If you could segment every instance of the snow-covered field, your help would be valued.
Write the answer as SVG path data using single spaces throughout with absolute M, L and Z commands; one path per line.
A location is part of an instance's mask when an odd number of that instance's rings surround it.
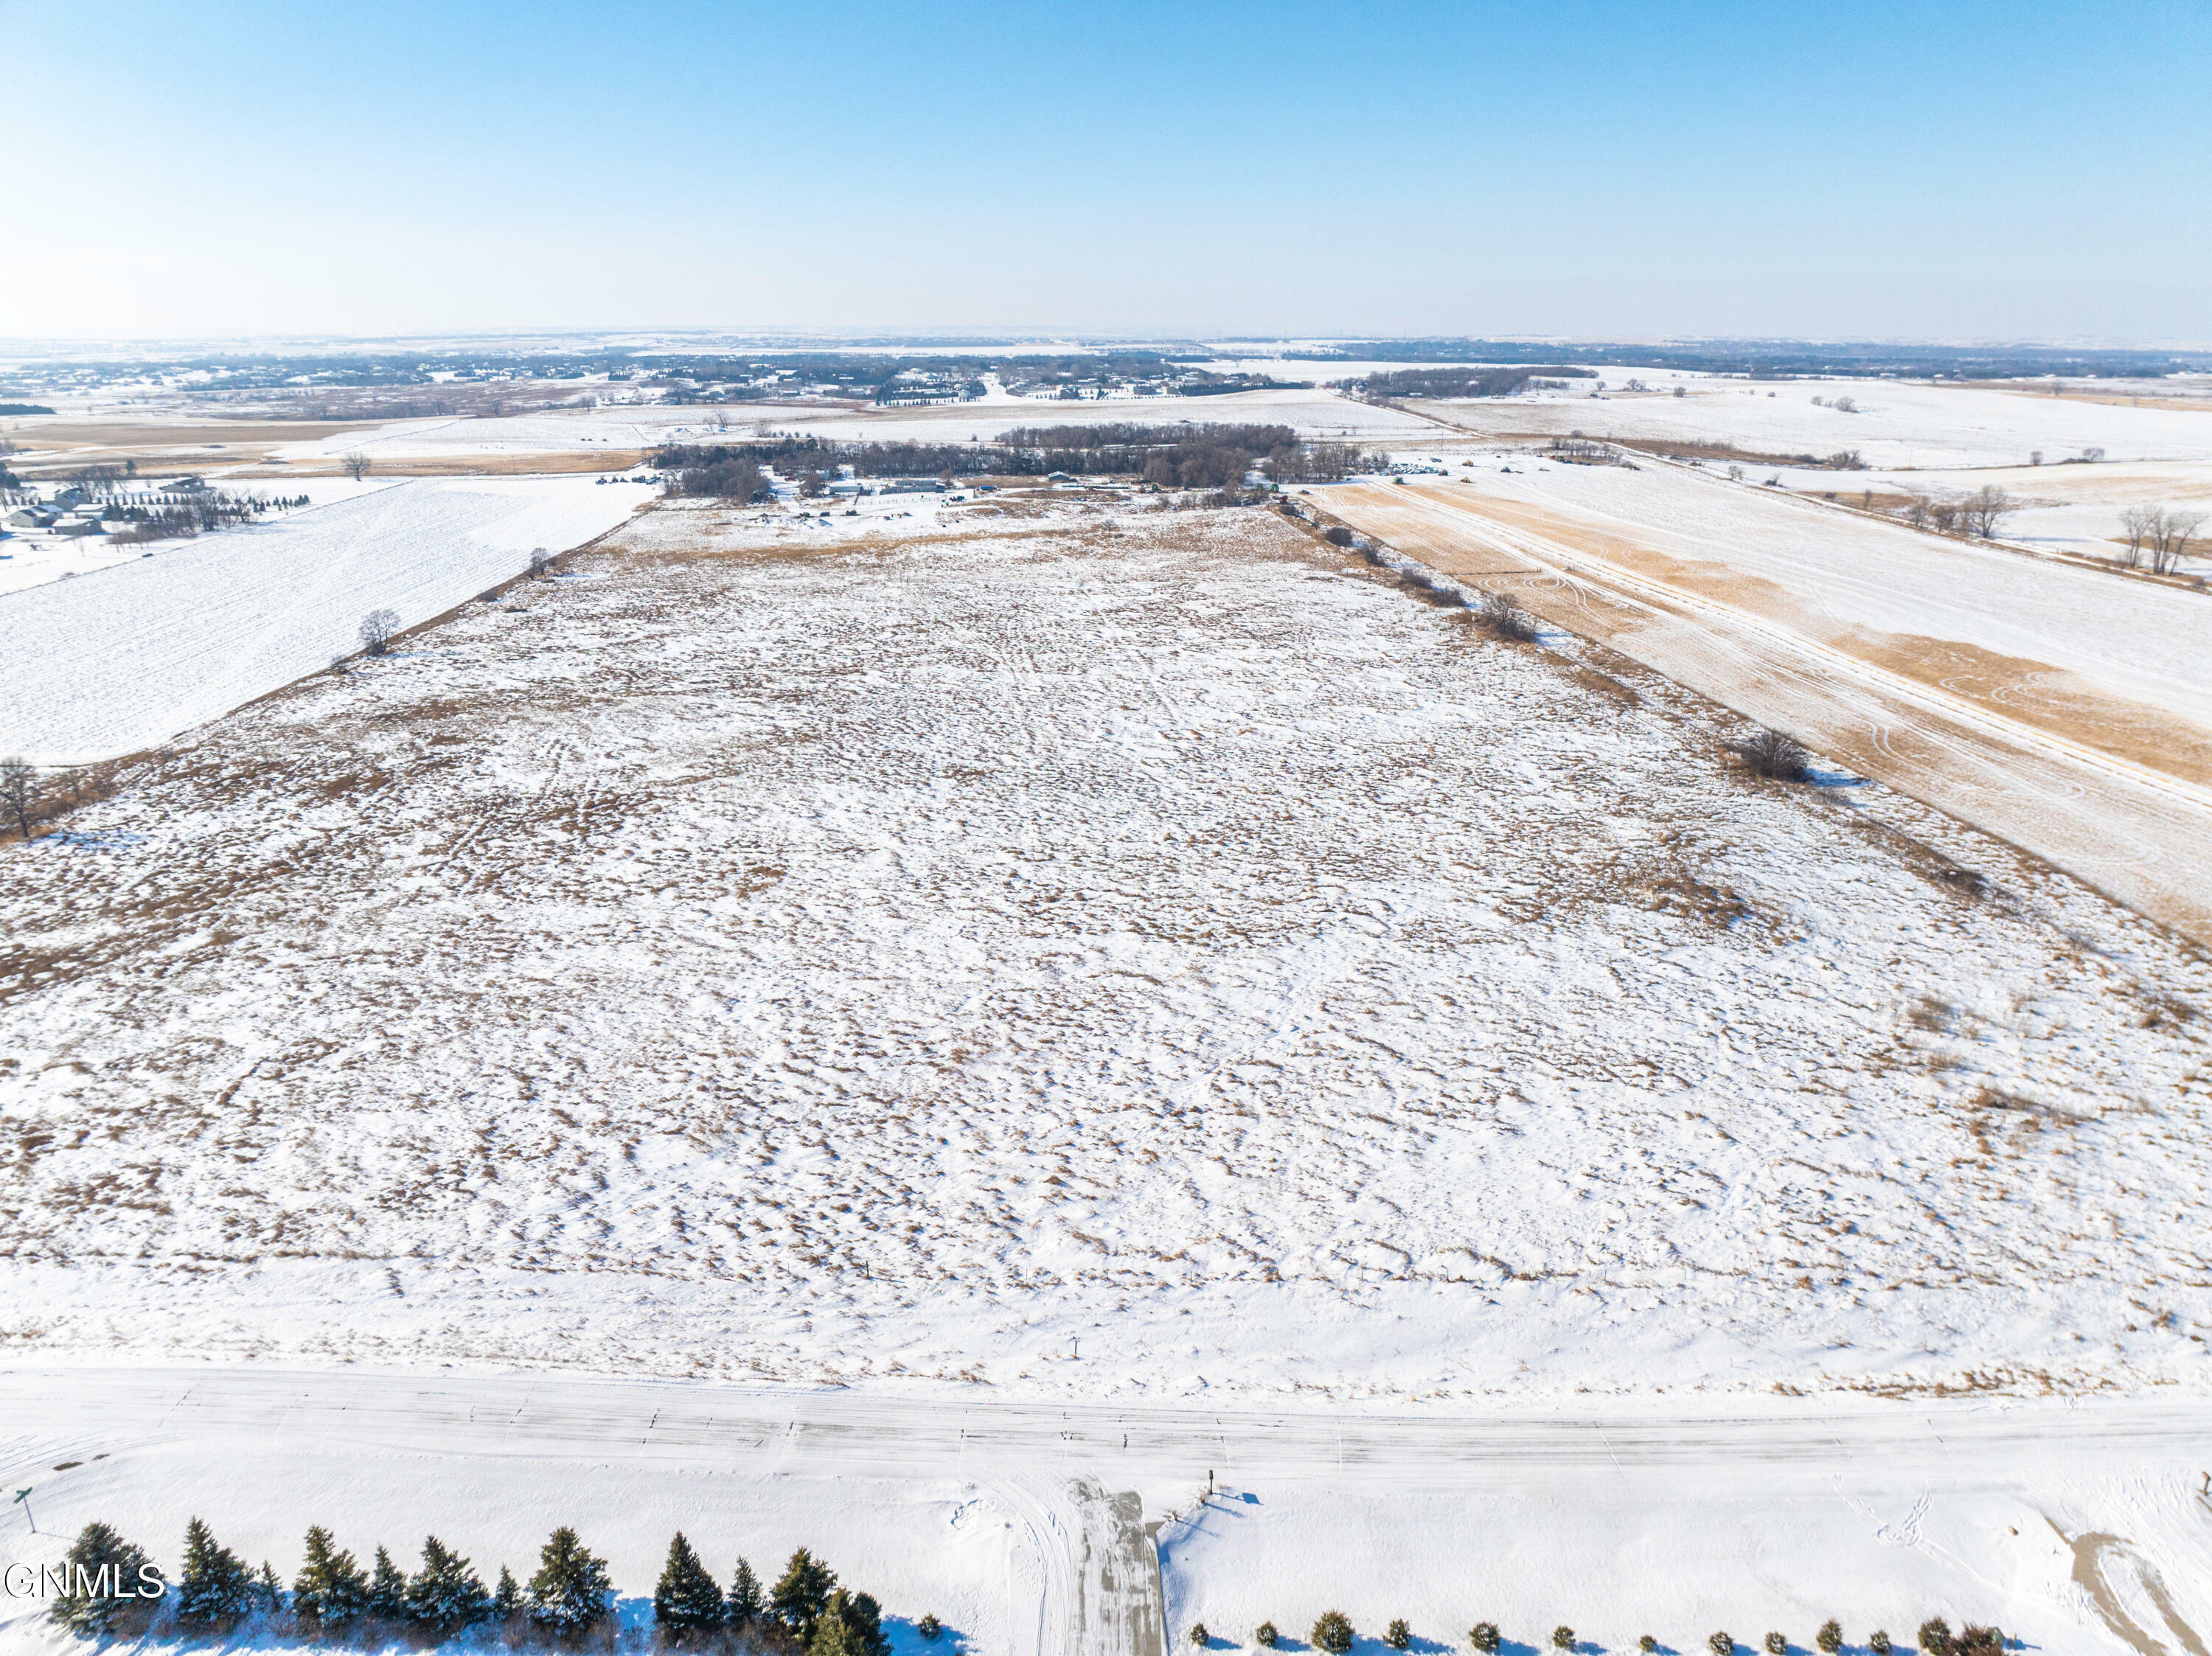
M 472 608 L 400 657 L 305 682 L 198 732 L 8 863 L 6 1018 L 0 1337 L 29 1354 L 532 1366 L 908 1386 L 961 1378 L 1013 1395 L 1517 1398 L 1599 1392 L 2206 1386 L 2207 967 L 2200 956 L 2073 883 L 1880 789 L 1755 785 L 1723 757 L 1711 707 L 1607 657 L 1497 645 L 1256 512 L 995 523 L 830 549 L 704 508 L 662 507 L 521 604 Z
M 64 579 L 73 579 L 191 549 L 198 542 L 194 537 L 147 543 L 116 543 L 106 535 L 68 537 L 28 529 L 0 541 L 0 596 Z M 317 477 L 301 488 L 258 480 L 227 483 L 223 492 L 238 494 L 308 494 L 310 509 L 331 507 L 398 485 L 401 478 L 372 476 L 363 480 Z M 263 528 L 283 523 L 291 513 L 289 510 L 264 519 Z
M 150 558 L 129 557 L 74 579 L 0 595 L 0 751 L 46 764 L 81 764 L 149 747 L 357 650 L 357 627 L 368 611 L 388 607 L 411 627 L 522 571 L 533 548 L 562 551 L 619 524 L 653 493 L 632 484 L 599 486 L 588 478 L 418 480 L 364 490 L 267 522 L 163 546 Z
M 669 443 L 748 440 L 756 428 L 847 440 L 960 442 L 974 438 L 988 443 L 1012 427 L 1128 422 L 1169 425 L 1178 422 L 1291 424 L 1308 436 L 1381 443 L 1394 439 L 1419 443 L 1434 426 L 1403 410 L 1357 403 L 1320 387 L 1197 397 L 1154 397 L 1098 401 L 1027 401 L 1006 397 L 980 404 L 876 409 L 797 403 L 733 404 L 720 411 L 694 406 L 611 406 L 595 409 L 549 410 L 502 418 L 402 422 L 380 430 L 283 446 L 279 451 L 288 460 L 322 460 L 356 449 L 391 467 L 460 455 L 581 453 L 602 447 L 617 455 Z
M 1729 440 L 1752 452 L 1820 455 L 1855 449 L 1871 467 L 1890 470 L 2027 467 L 2039 451 L 2047 467 L 2099 447 L 2108 462 L 2212 461 L 2212 402 L 2202 408 L 2141 406 L 2033 395 L 2015 388 L 1855 379 L 1799 379 L 1778 384 L 1610 368 L 1602 371 L 1607 393 L 1594 397 L 1585 390 L 1499 399 L 1461 400 L 1427 405 L 1478 433 L 1565 434 L 1577 429 L 1591 436 L 1686 443 Z M 1641 394 L 1619 390 L 1632 373 L 1655 389 Z M 1839 397 L 1856 405 L 1848 413 L 1833 406 Z M 1671 394 L 1679 381 L 1686 395 Z

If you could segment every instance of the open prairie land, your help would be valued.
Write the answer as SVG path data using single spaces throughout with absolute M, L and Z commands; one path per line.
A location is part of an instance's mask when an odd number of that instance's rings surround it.
M 2060 874 L 1875 785 L 1759 783 L 1722 751 L 1733 717 L 1603 650 L 1502 644 L 1270 514 L 1097 511 L 812 539 L 711 507 L 661 507 L 546 581 L 477 606 L 352 673 L 315 676 L 182 739 L 7 863 L 0 1335 L 19 1356 L 556 1366 L 700 1377 L 987 1384 L 998 1395 L 1545 1398 L 1577 1391 L 2199 1388 L 2206 1368 L 2207 967 L 2200 954 Z

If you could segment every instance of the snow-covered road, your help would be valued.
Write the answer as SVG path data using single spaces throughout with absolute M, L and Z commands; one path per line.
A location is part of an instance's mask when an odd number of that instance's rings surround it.
M 1135 1613 L 1151 1583 L 1130 1580 L 1134 1506 L 1115 1513 L 1109 1490 L 1134 1489 L 1158 1515 L 1170 1630 L 1200 1618 L 1233 1645 L 1267 1608 L 1288 1629 L 1339 1598 L 1364 1628 L 1398 1613 L 1449 1639 L 1478 1611 L 1526 1631 L 1565 1617 L 1617 1650 L 1647 1621 L 1668 1627 L 1678 1646 L 1706 1623 L 1802 1629 L 1826 1606 L 1906 1631 L 1926 1612 L 1989 1616 L 2048 1650 L 2197 1649 L 2212 1607 L 2212 1509 L 2195 1495 L 2212 1449 L 2201 1406 L 2148 1401 L 2037 1404 L 1746 1401 L 1693 1411 L 1658 1398 L 1542 1413 L 1201 1410 L 1177 1406 L 1007 1403 L 965 1398 L 557 1378 L 234 1369 L 70 1368 L 0 1374 L 5 1477 L 40 1488 L 42 1527 L 64 1533 L 95 1515 L 165 1533 L 187 1498 L 253 1556 L 280 1550 L 315 1513 L 346 1527 L 377 1466 L 401 1463 L 413 1521 L 466 1532 L 446 1507 L 495 1488 L 518 1535 L 586 1511 L 625 1592 L 638 1592 L 676 1520 L 696 1534 L 768 1486 L 849 1553 L 899 1483 L 960 1487 L 988 1504 L 1007 1543 L 1004 1629 L 970 1645 L 1019 1656 L 1157 1656 L 1158 1620 Z M 0 1628 L 10 1647 L 42 1637 L 20 1622 Z

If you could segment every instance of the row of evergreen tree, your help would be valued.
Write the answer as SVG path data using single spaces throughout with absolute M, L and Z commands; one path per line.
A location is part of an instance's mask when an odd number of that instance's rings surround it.
M 319 1638 L 379 1645 L 396 1636 L 440 1643 L 489 1626 L 506 1631 L 510 1641 L 574 1646 L 611 1627 L 616 1596 L 605 1564 L 566 1526 L 555 1531 L 540 1552 L 539 1567 L 526 1585 L 502 1565 L 490 1588 L 470 1562 L 434 1536 L 425 1538 L 420 1569 L 405 1574 L 380 1545 L 366 1569 L 319 1525 L 307 1531 L 304 1563 L 288 1592 L 272 1564 L 253 1570 L 195 1516 L 187 1526 L 181 1572 L 159 1599 L 115 1590 L 115 1583 L 137 1587 L 149 1556 L 103 1523 L 88 1525 L 66 1557 L 69 1587 L 52 1604 L 53 1619 L 82 1635 L 100 1637 L 143 1632 L 157 1619 L 166 1599 L 178 1629 L 188 1635 L 224 1635 L 255 1617 L 289 1618 L 296 1632 Z M 890 1656 L 880 1606 L 872 1595 L 840 1586 L 836 1573 L 803 1547 L 794 1551 L 773 1588 L 765 1588 L 742 1556 L 726 1591 L 680 1532 L 673 1538 L 653 1598 L 656 1628 L 666 1645 L 691 1649 L 747 1644 L 792 1656 Z M 935 1638 L 939 1626 L 931 1616 L 919 1624 L 925 1636 Z

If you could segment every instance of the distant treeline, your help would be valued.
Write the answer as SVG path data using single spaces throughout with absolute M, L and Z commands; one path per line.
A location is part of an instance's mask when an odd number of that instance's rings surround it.
M 657 452 L 653 463 L 672 476 L 670 493 L 742 500 L 764 499 L 769 487 L 762 469 L 814 486 L 848 465 L 856 477 L 941 476 L 1133 476 L 1163 488 L 1237 488 L 1255 465 L 1276 482 L 1331 481 L 1385 462 L 1346 444 L 1301 444 L 1293 428 L 1276 425 L 1110 425 L 1023 428 L 1005 432 L 993 444 L 838 443 L 809 436 L 712 446 L 676 446 Z
M 26 403 L 0 403 L 0 416 L 15 416 L 52 415 L 57 411 L 51 406 Z
M 1772 379 L 1804 375 L 1887 375 L 1906 378 L 1996 379 L 2043 375 L 2141 378 L 2212 369 L 2212 352 L 2017 345 L 1957 346 L 1846 342 L 1822 344 L 1774 339 L 1691 342 L 1675 344 L 1620 343 L 1565 344 L 1522 341 L 1441 337 L 1414 340 L 1345 341 L 1327 348 L 1285 350 L 1290 360 L 1455 363 L 1513 363 L 1539 353 L 1547 361 L 1601 367 L 1656 367 Z
M 1392 371 L 1370 375 L 1358 382 L 1370 395 L 1382 397 L 1505 397 L 1516 393 L 1532 383 L 1550 379 L 1595 378 L 1593 369 L 1571 367 L 1498 367 Z

